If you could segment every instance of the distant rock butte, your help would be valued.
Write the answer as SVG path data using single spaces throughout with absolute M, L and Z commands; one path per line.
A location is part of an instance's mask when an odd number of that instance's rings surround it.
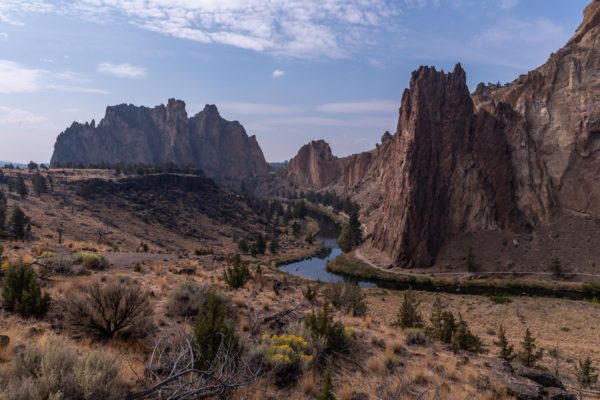
M 236 121 L 231 122 L 222 118 L 215 105 L 207 105 L 204 110 L 189 119 L 183 101 L 170 99 L 167 105 L 161 105 L 151 108 L 123 104 L 107 107 L 105 116 L 97 126 L 93 120 L 91 124 L 74 123 L 57 137 L 51 163 L 52 166 L 68 165 L 131 164 L 138 164 L 156 165 L 168 163 L 193 166 L 202 169 L 209 176 L 223 179 L 240 180 L 248 179 L 267 174 L 270 169 L 254 136 L 248 137 L 242 125 Z
M 287 170 L 287 178 L 300 185 L 307 186 L 313 188 L 319 189 L 331 184 L 341 176 L 341 165 L 339 159 L 333 156 L 331 149 L 328 143 L 322 140 L 312 141 L 302 147 L 294 158 L 290 160 Z

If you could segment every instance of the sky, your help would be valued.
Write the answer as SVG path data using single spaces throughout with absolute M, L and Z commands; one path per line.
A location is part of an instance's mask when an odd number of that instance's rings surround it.
M 590 0 L 53 0 L 0 0 L 0 160 L 49 162 L 56 136 L 73 122 L 100 121 L 107 105 L 127 103 L 152 107 L 173 98 L 185 100 L 189 116 L 201 111 L 205 104 L 216 104 L 224 119 L 241 121 L 250 136 L 255 134 L 268 162 L 291 159 L 302 145 L 312 140 L 323 139 L 330 143 L 335 155 L 343 156 L 373 148 L 385 131 L 395 132 L 402 91 L 407 87 L 411 72 L 424 64 L 448 71 L 459 61 L 467 73 L 468 84 L 472 89 L 480 82 L 508 82 L 544 63 L 550 54 L 564 45 L 581 22 L 583 10 Z

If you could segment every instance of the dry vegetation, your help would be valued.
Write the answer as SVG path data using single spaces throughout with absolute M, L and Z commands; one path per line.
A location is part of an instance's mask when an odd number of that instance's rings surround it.
M 0 341 L 0 391 L 7 399 L 120 398 L 125 392 L 136 393 L 133 398 L 165 399 L 177 391 L 238 399 L 315 399 L 322 395 L 325 365 L 332 364 L 332 387 L 337 399 L 510 399 L 499 366 L 495 344 L 500 323 L 505 327 L 508 339 L 517 349 L 527 327 L 546 351 L 539 365 L 553 372 L 557 361 L 550 350 L 558 346 L 561 378 L 570 386 L 576 386 L 575 364 L 587 356 L 600 363 L 597 326 L 600 318 L 600 306 L 593 302 L 540 298 L 512 297 L 507 302 L 485 297 L 415 292 L 419 311 L 427 324 L 436 295 L 457 317 L 460 313 L 473 333 L 479 336 L 488 352 L 479 354 L 458 350 L 427 338 L 424 344 L 407 337 L 414 334 L 396 325 L 403 298 L 402 292 L 335 285 L 309 284 L 301 279 L 279 273 L 273 261 L 310 254 L 316 246 L 302 245 L 291 236 L 282 235 L 280 254 L 232 259 L 228 256 L 236 250 L 227 227 L 215 241 L 182 241 L 188 248 L 158 248 L 149 231 L 143 239 L 151 244 L 148 252 L 116 251 L 113 245 L 139 244 L 138 231 L 111 231 L 112 245 L 96 242 L 93 227 L 70 235 L 69 228 L 82 223 L 98 227 L 96 213 L 117 213 L 121 211 L 76 211 L 66 218 L 62 244 L 57 244 L 55 224 L 64 205 L 53 196 L 23 199 L 10 195 L 9 208 L 19 203 L 32 218 L 35 241 L 3 241 L 5 264 L 33 263 L 40 279 L 42 291 L 50 295 L 50 311 L 41 318 L 23 318 L 6 310 L 0 311 L 0 334 L 11 338 L 6 346 Z M 208 321 L 221 336 L 238 337 L 240 346 L 218 346 L 209 360 L 199 354 L 194 339 L 201 332 L 205 338 L 212 332 L 197 321 Z M 225 271 L 235 263 L 248 267 L 249 276 L 236 290 L 224 280 Z M 324 303 L 334 304 L 329 322 L 321 321 Z M 193 249 L 212 247 L 211 254 L 196 254 Z M 67 372 L 59 379 L 50 373 L 57 368 Z M 106 263 L 96 260 L 97 254 L 106 254 Z M 113 307 L 118 298 L 129 307 Z M 72 171 L 67 176 L 74 180 L 80 172 Z M 64 397 L 47 397 L 59 390 Z M 348 346 L 337 346 L 342 339 Z M 106 393 L 93 391 L 108 388 Z

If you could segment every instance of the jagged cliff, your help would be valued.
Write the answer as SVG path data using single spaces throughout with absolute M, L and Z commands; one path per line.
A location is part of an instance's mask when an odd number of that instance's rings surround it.
M 397 133 L 392 140 L 390 156 L 385 162 L 387 167 L 382 177 L 385 193 L 382 208 L 382 217 L 373 234 L 373 245 L 388 254 L 395 263 L 405 266 L 431 265 L 446 237 L 451 233 L 517 226 L 519 213 L 515 201 L 509 150 L 503 131 L 504 125 L 484 110 L 477 115 L 466 84 L 466 74 L 458 64 L 453 73 L 446 74 L 424 66 L 413 74 L 409 87 L 403 95 Z
M 122 164 L 142 164 L 153 165 L 171 163 L 182 165 L 192 165 L 203 170 L 208 176 L 225 179 L 242 180 L 266 174 L 269 169 L 255 136 L 248 137 L 242 125 L 236 121 L 231 122 L 221 118 L 215 105 L 207 105 L 204 110 L 188 119 L 184 101 L 169 99 L 168 104 L 150 108 L 123 104 L 106 108 L 105 116 L 96 127 L 95 121 L 85 124 L 75 123 L 58 136 L 51 162 L 53 166 L 65 165 Z
M 320 189 L 336 181 L 341 175 L 341 165 L 340 160 L 333 155 L 329 144 L 322 140 L 313 141 L 301 147 L 295 158 L 291 159 L 286 170 L 287 178 L 298 185 L 318 189 Z
M 471 233 L 507 230 L 512 232 L 542 230 L 567 216 L 577 219 L 569 226 L 588 226 L 588 219 L 600 217 L 600 2 L 596 0 L 585 11 L 584 21 L 574 37 L 541 67 L 504 86 L 479 86 L 472 96 L 468 93 L 463 69 L 458 66 L 453 73 L 445 74 L 430 68 L 421 68 L 413 74 L 410 85 L 403 97 L 398 128 L 386 159 L 379 161 L 387 166 L 381 173 L 381 183 L 385 189 L 380 217 L 375 225 L 370 245 L 386 254 L 393 265 L 405 267 L 431 266 L 443 244 L 452 238 Z M 544 247 L 534 241 L 531 246 Z

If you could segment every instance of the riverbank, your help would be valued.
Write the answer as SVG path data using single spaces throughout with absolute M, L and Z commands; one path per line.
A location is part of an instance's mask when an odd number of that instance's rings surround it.
M 440 278 L 397 273 L 385 271 L 374 267 L 358 259 L 351 253 L 345 253 L 327 262 L 327 270 L 330 272 L 374 283 L 379 287 L 389 289 L 404 290 L 408 288 L 424 291 L 451 293 L 483 295 L 498 295 L 531 296 L 562 298 L 577 300 L 600 300 L 600 283 L 596 282 L 579 283 L 552 281 L 513 279 L 479 279 L 475 276 L 461 279 Z

